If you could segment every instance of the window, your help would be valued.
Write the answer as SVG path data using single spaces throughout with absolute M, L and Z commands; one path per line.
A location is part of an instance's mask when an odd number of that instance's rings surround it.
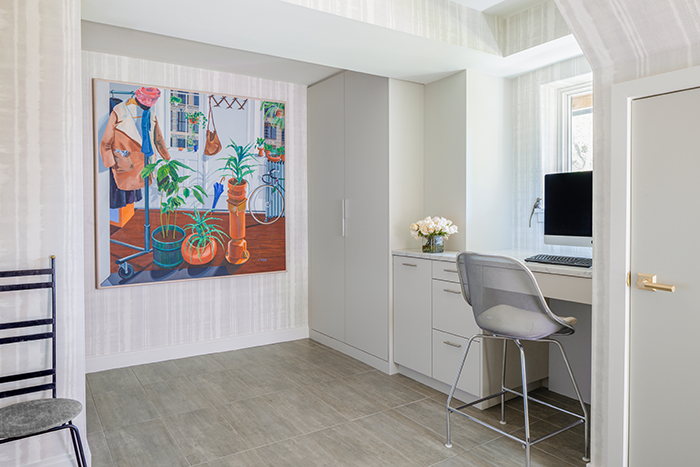
M 590 83 L 560 89 L 560 148 L 562 171 L 585 171 L 593 169 L 592 162 L 592 88 Z
M 197 152 L 199 144 L 200 123 L 205 121 L 204 116 L 200 109 L 200 97 L 198 93 L 194 93 L 182 91 L 173 91 L 170 98 L 171 131 L 170 135 L 171 147 Z

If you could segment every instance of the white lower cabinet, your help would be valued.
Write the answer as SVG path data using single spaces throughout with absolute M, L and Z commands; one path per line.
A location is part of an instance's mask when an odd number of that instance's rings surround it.
M 482 331 L 476 324 L 472 310 L 463 297 L 455 261 L 450 258 L 428 259 L 419 253 L 414 256 L 394 254 L 394 360 L 401 370 L 408 369 L 413 376 L 423 376 L 421 381 L 445 392 L 452 385 L 460 364 L 468 339 Z M 467 393 L 457 396 L 472 400 L 500 391 L 502 369 L 502 342 L 494 340 L 474 340 L 470 349 L 457 388 Z M 524 343 L 528 357 L 528 381 L 537 387 L 542 380 L 548 376 L 548 352 L 545 345 L 534 343 Z M 508 349 L 508 357 L 506 382 L 509 387 L 519 387 L 520 366 L 517 348 L 510 342 Z M 483 409 L 500 402 L 499 397 L 475 406 Z

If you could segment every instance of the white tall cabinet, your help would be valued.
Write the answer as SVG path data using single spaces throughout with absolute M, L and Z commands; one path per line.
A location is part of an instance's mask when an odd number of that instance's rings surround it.
M 392 371 L 391 303 L 392 297 L 391 249 L 414 246 L 407 227 L 422 215 L 423 120 L 423 86 L 416 84 L 352 72 L 345 72 L 310 87 L 308 93 L 309 268 L 309 320 L 311 337 L 385 371 Z

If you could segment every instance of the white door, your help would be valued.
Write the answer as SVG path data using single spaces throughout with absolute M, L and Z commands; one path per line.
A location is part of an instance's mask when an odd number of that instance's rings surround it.
M 697 276 L 700 253 L 698 242 L 700 233 L 700 88 L 635 100 L 632 104 L 631 135 L 631 260 L 632 283 L 630 301 L 630 438 L 629 467 L 698 465 L 696 446 L 700 413 L 698 394 L 700 386 L 700 288 Z M 675 292 L 638 290 L 635 283 L 638 273 L 656 274 L 658 283 L 675 285 Z

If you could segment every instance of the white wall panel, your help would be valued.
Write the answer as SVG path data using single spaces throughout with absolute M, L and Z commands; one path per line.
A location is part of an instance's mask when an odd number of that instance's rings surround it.
M 83 221 L 83 167 L 81 159 L 80 22 L 80 2 L 76 0 L 18 0 L 1 2 L 0 13 L 0 270 L 49 267 L 49 255 L 57 256 L 57 326 L 58 338 L 57 361 L 57 395 L 85 401 L 84 282 Z M 0 466 L 10 467 L 61 459 L 66 466 L 66 453 L 71 453 L 70 441 L 62 435 L 53 434 L 0 446 Z M 51 312 L 45 291 L 4 293 L 0 298 L 0 322 L 26 317 L 49 316 Z M 0 373 L 7 375 L 43 365 L 51 358 L 46 346 L 22 346 L 5 346 L 0 353 Z M 84 435 L 84 413 L 76 421 Z M 19 399 L 11 397 L 0 402 L 4 406 Z M 38 397 L 50 397 L 50 393 L 42 393 Z
M 180 346 L 306 327 L 308 312 L 307 269 L 306 122 L 306 86 L 169 64 L 91 52 L 83 52 L 83 165 L 85 176 L 81 184 L 85 219 L 82 232 L 85 237 L 85 260 L 86 355 L 88 359 L 176 346 Z M 95 157 L 92 127 L 92 78 L 146 84 L 286 102 L 286 152 L 287 156 L 286 227 L 286 272 L 107 289 L 95 289 L 95 255 L 93 174 Z

